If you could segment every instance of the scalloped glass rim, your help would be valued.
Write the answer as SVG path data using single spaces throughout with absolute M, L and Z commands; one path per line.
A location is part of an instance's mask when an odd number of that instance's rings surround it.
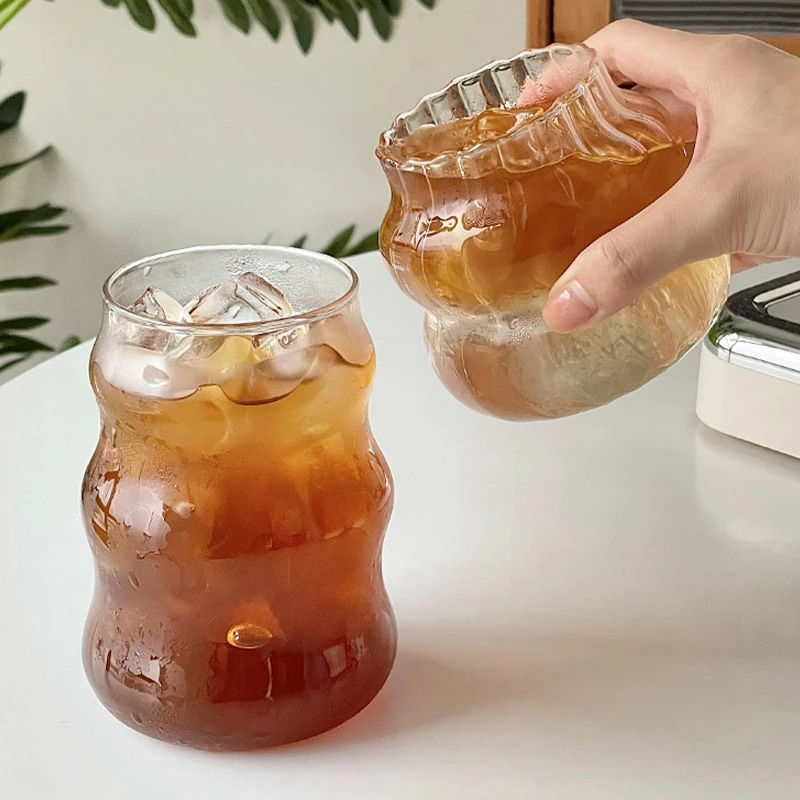
M 424 96 L 411 110 L 399 115 L 391 127 L 382 133 L 376 154 L 383 164 L 407 171 L 442 166 L 457 157 L 474 156 L 482 150 L 497 146 L 501 142 L 510 140 L 530 130 L 531 126 L 544 124 L 562 112 L 565 107 L 584 94 L 588 85 L 605 71 L 594 50 L 584 44 L 567 45 L 555 43 L 543 48 L 526 50 L 511 58 L 492 62 L 473 72 L 456 78 L 442 89 Z M 547 64 L 559 64 L 576 57 L 581 58 L 583 67 L 573 88 L 558 96 L 547 111 L 489 142 L 478 143 L 458 152 L 446 153 L 433 159 L 409 158 L 398 163 L 390 153 L 391 148 L 409 134 L 426 124 L 438 125 L 460 118 L 472 118 L 490 108 L 517 108 L 522 91 L 528 80 L 538 82 Z M 460 98 L 464 113 L 457 117 L 452 101 L 454 97 Z M 484 102 L 482 106 L 474 89 L 477 85 Z M 479 100 L 477 106 L 471 100 Z

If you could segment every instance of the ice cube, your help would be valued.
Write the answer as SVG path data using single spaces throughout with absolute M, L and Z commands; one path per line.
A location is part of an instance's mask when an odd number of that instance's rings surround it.
M 166 312 L 156 299 L 153 288 L 147 288 L 141 296 L 129 309 L 138 314 L 163 321 L 166 320 Z
M 191 318 L 180 302 L 163 291 L 148 287 L 138 300 L 128 308 L 136 314 L 160 322 L 190 324 Z M 131 344 L 149 350 L 166 354 L 174 350 L 189 338 L 186 334 L 169 333 L 169 331 L 145 325 L 125 322 L 121 329 L 125 340 Z M 150 371 L 151 376 L 157 375 L 161 370 Z
M 334 351 L 346 362 L 353 365 L 362 366 L 367 365 L 374 355 L 372 340 L 358 310 L 353 308 L 346 308 L 340 313 L 327 318 L 319 322 L 313 327 L 311 339 L 314 345 L 326 345 Z
M 292 314 L 292 307 L 281 291 L 260 276 L 250 271 L 241 275 L 235 280 L 227 281 L 208 288 L 186 306 L 186 311 L 193 322 L 205 324 L 214 323 L 253 323 L 278 319 Z
M 307 332 L 304 326 L 290 332 L 235 336 L 221 335 L 209 330 L 189 330 L 174 331 L 130 323 L 131 331 L 126 340 L 125 363 L 111 368 L 112 383 L 142 396 L 171 398 L 186 396 L 202 385 L 222 386 L 230 396 L 246 401 L 272 399 L 273 393 L 285 394 L 304 380 L 315 361 L 314 354 L 307 352 Z M 280 319 L 293 313 L 292 306 L 279 289 L 257 274 L 248 271 L 234 279 L 208 287 L 184 306 L 164 292 L 149 287 L 130 309 L 159 322 L 195 323 L 199 325 L 254 324 Z M 269 368 L 261 374 L 260 364 L 266 359 L 270 360 Z
M 175 399 L 191 395 L 197 388 L 197 378 L 178 363 L 171 361 L 156 347 L 132 343 L 102 347 L 97 355 L 99 368 L 108 382 L 123 391 L 143 397 L 154 398 Z
M 142 295 L 130 308 L 135 313 L 162 321 L 183 323 L 191 322 L 191 318 L 181 304 L 164 291 L 148 287 Z
M 207 288 L 186 305 L 185 309 L 192 322 L 205 324 L 210 323 L 217 323 L 236 322 L 242 306 L 236 294 L 236 284 L 232 281 L 227 281 Z
M 176 321 L 170 318 L 176 314 L 183 318 L 187 317 L 182 306 L 164 293 L 148 287 L 144 292 L 128 309 L 140 316 L 159 322 Z M 169 340 L 169 334 L 165 331 L 145 324 L 126 321 L 119 321 L 120 333 L 126 341 L 134 345 L 153 350 L 162 350 L 166 347 Z
M 191 318 L 180 302 L 165 292 L 157 289 L 153 291 L 154 297 L 164 311 L 168 322 L 185 323 L 191 322 Z
M 245 273 L 234 280 L 228 281 L 208 287 L 185 306 L 184 312 L 190 321 L 199 324 L 246 324 L 272 320 L 292 311 L 281 292 L 255 273 Z M 185 334 L 181 336 L 175 336 L 166 349 L 170 359 L 196 362 L 208 359 L 216 353 L 226 340 L 223 336 Z M 252 343 L 248 340 L 249 351 L 252 351 Z
M 239 276 L 236 282 L 236 295 L 256 313 L 257 317 L 256 321 L 267 320 L 289 316 L 293 313 L 293 308 L 281 290 L 256 273 L 246 272 Z

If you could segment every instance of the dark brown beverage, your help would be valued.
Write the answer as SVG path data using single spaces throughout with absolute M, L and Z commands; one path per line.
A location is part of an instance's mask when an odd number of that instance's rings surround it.
M 87 623 L 84 655 L 88 676 L 101 701 L 124 722 L 151 736 L 210 749 L 242 749 L 290 742 L 327 730 L 355 714 L 375 696 L 390 671 L 396 648 L 395 625 L 381 576 L 381 547 L 392 506 L 392 478 L 368 427 L 367 403 L 374 370 L 372 345 L 352 297 L 332 314 L 257 335 L 232 331 L 170 334 L 172 340 L 133 342 L 111 338 L 120 325 L 107 322 L 93 357 L 92 380 L 102 415 L 102 435 L 84 480 L 84 511 L 98 575 L 94 602 Z

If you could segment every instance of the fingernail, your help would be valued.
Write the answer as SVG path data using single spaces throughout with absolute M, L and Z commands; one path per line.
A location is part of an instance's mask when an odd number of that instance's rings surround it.
M 554 329 L 560 332 L 568 332 L 588 322 L 597 312 L 597 305 L 593 299 L 578 281 L 574 280 L 566 284 L 555 297 L 548 302 L 548 322 Z

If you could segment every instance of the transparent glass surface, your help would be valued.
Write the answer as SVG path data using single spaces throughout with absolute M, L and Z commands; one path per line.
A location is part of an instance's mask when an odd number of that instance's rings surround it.
M 359 313 L 356 274 L 335 259 L 291 249 L 264 247 L 219 247 L 178 251 L 138 262 L 115 273 L 105 285 L 105 318 L 91 358 L 91 379 L 101 414 L 102 434 L 83 481 L 83 513 L 96 568 L 96 589 L 85 629 L 84 664 L 93 689 L 109 710 L 129 726 L 154 737 L 208 749 L 246 749 L 293 742 L 336 726 L 366 706 L 386 681 L 396 653 L 396 627 L 382 579 L 380 550 L 392 507 L 392 479 L 368 425 L 368 400 L 375 364 L 372 342 Z
M 585 247 L 653 202 L 677 181 L 689 165 L 693 148 L 673 132 L 664 109 L 652 99 L 616 87 L 592 51 L 584 46 L 551 45 L 487 67 L 453 82 L 443 91 L 426 97 L 382 135 L 377 152 L 391 188 L 391 202 L 381 230 L 381 249 L 400 288 L 425 309 L 425 337 L 434 368 L 447 388 L 465 403 L 495 416 L 518 420 L 559 417 L 600 406 L 644 384 L 672 364 L 703 336 L 728 294 L 729 262 L 727 256 L 688 265 L 645 292 L 633 304 L 604 322 L 567 335 L 555 334 L 540 316 L 550 288 Z

